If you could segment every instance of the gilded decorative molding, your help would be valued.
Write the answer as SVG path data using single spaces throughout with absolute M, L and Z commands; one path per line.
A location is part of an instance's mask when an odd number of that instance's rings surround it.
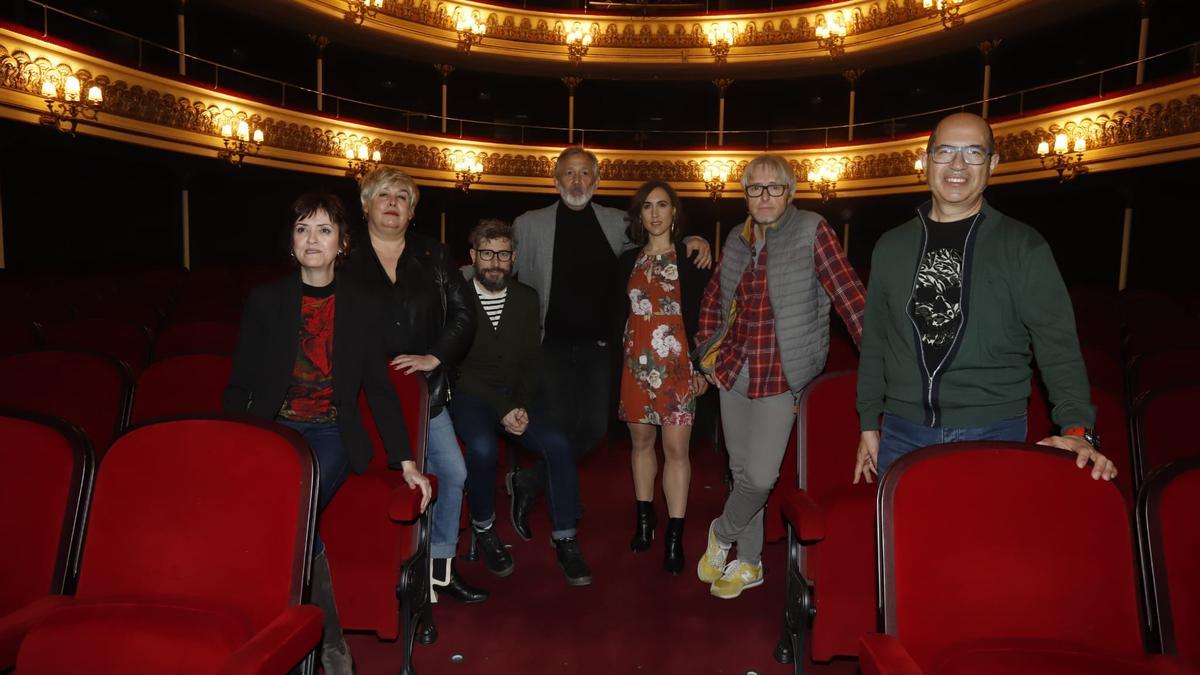
M 302 171 L 338 174 L 345 172 L 344 149 L 364 143 L 381 153 L 382 163 L 406 169 L 422 185 L 453 186 L 452 153 L 471 154 L 484 165 L 484 180 L 473 188 L 534 192 L 552 190 L 553 161 L 562 147 L 462 140 L 345 123 L 331 117 L 274 107 L 86 56 L 27 36 L 0 29 L 0 117 L 35 123 L 42 109 L 41 84 L 47 77 L 59 81 L 71 74 L 105 91 L 99 119 L 80 123 L 79 132 L 215 158 L 220 147 L 219 125 L 243 120 L 266 134 L 262 151 L 245 162 Z M 1087 161 L 1092 172 L 1200 156 L 1200 76 L 1096 101 L 993 123 L 1001 163 L 995 178 L 998 182 L 1045 179 L 1054 174 L 1039 167 L 1037 144 L 1060 132 L 1087 139 Z M 923 190 L 915 179 L 914 162 L 926 139 L 918 136 L 827 148 L 780 148 L 800 177 L 821 163 L 836 162 L 843 168 L 837 191 L 841 197 Z M 624 150 L 593 148 L 601 160 L 601 193 L 623 193 L 649 178 L 667 179 L 688 197 L 708 196 L 702 173 L 709 162 L 719 161 L 731 164 L 730 183 L 737 183 L 753 150 Z M 737 189 L 725 192 L 725 197 L 737 197 Z M 800 197 L 810 194 L 802 185 Z

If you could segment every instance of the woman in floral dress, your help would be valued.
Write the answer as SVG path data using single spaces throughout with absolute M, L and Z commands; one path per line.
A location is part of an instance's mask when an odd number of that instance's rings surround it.
M 656 444 L 658 427 L 662 427 L 664 457 L 663 484 L 669 518 L 664 549 L 664 569 L 675 575 L 683 569 L 682 535 L 691 473 L 689 447 L 696 398 L 706 390 L 708 384 L 693 366 L 689 353 L 698 318 L 700 299 L 709 274 L 687 257 L 682 242 L 682 213 L 676 192 L 667 182 L 649 181 L 639 188 L 629 207 L 630 238 L 643 246 L 622 254 L 618 267 L 625 293 L 624 356 L 618 416 L 629 425 L 632 441 L 632 470 L 637 510 L 636 527 L 630 546 L 637 553 L 648 549 L 654 536 L 656 517 L 653 506 L 657 468 Z

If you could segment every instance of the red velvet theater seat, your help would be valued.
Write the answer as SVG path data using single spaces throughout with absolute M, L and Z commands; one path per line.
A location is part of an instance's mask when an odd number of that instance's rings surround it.
M 1136 473 L 1125 403 L 1119 395 L 1104 387 L 1094 384 L 1091 388 L 1091 403 L 1096 409 L 1096 431 L 1101 440 L 1101 452 L 1113 462 L 1119 472 L 1115 481 L 1132 510 L 1136 486 L 1140 483 Z M 1036 443 L 1046 437 L 1058 434 L 1060 430 L 1052 423 L 1050 407 L 1040 383 L 1035 380 L 1032 387 L 1027 413 L 1027 443 Z
M 218 413 L 223 410 L 223 392 L 228 383 L 232 365 L 232 358 L 226 355 L 206 354 L 190 354 L 170 357 L 153 362 L 146 368 L 138 379 L 132 407 L 131 424 L 137 424 L 154 418 L 193 414 Z
M 1200 348 L 1189 348 L 1152 352 L 1138 356 L 1131 365 L 1132 373 L 1130 393 L 1134 400 L 1154 389 L 1181 385 L 1200 384 Z
M 237 321 L 205 321 L 178 322 L 167 325 L 155 341 L 154 348 L 154 359 L 161 359 L 171 356 L 200 353 L 232 355 L 236 345 L 238 326 Z
M 361 414 L 375 448 L 368 471 L 361 475 L 351 473 L 321 515 L 320 531 L 327 551 L 340 618 L 344 629 L 373 632 L 383 640 L 404 639 L 404 672 L 409 672 L 413 640 L 419 623 L 432 627 L 428 565 L 429 527 L 426 514 L 418 517 L 419 493 L 405 486 L 399 471 L 387 469 L 386 455 L 364 397 L 359 401 Z M 427 387 L 421 374 L 407 375 L 387 369 L 400 398 L 415 462 L 422 468 L 428 432 L 429 407 Z
M 17 657 L 17 672 L 23 675 L 86 673 L 97 675 L 139 673 L 207 674 L 218 673 L 284 673 L 304 660 L 321 639 L 321 610 L 301 604 L 313 540 L 317 469 L 310 449 L 294 431 L 255 420 L 227 418 L 165 421 L 136 428 L 118 439 L 105 457 L 97 477 L 76 595 L 33 628 L 22 642 Z
M 801 397 L 798 421 L 797 470 L 800 488 L 792 492 L 783 505 L 783 515 L 789 525 L 787 593 L 783 637 L 776 652 L 777 660 L 793 663 L 798 674 L 809 660 L 825 662 L 836 656 L 855 656 L 860 635 L 876 629 L 874 553 L 875 484 L 852 484 L 860 426 L 855 408 L 856 376 L 855 371 L 826 374 L 810 384 Z
M 46 344 L 50 349 L 75 350 L 101 353 L 115 358 L 126 364 L 135 379 L 148 362 L 150 350 L 150 335 L 147 329 L 141 325 L 118 319 L 100 318 L 82 318 L 48 324 L 44 329 Z
M 1143 644 L 1133 538 L 1126 503 L 1115 485 L 1093 480 L 1064 451 L 1022 444 L 977 442 L 934 446 L 913 452 L 896 462 L 884 478 L 878 499 L 880 599 L 885 634 L 871 633 L 861 638 L 860 667 L 865 675 L 892 673 L 947 675 L 1131 674 L 1184 672 L 1176 662 L 1147 654 Z
M 1200 409 L 1200 384 L 1169 387 L 1153 390 L 1139 400 L 1134 411 L 1135 417 L 1137 460 L 1140 467 L 1140 476 L 1146 476 L 1157 468 L 1177 459 L 1193 457 L 1200 457 L 1200 437 L 1187 431 L 1194 416 Z
M 125 427 L 128 416 L 131 382 L 128 369 L 116 359 L 98 354 L 67 351 L 40 351 L 11 355 L 0 359 L 0 406 L 63 418 L 86 433 L 98 458 L 102 457 L 115 436 Z
M 91 494 L 95 459 L 83 432 L 58 419 L 11 411 L 0 411 L 0 532 L 4 533 L 9 553 L 0 557 L 0 671 L 13 666 L 20 641 L 29 628 L 49 611 L 64 601 L 63 596 L 73 591 L 88 502 Z
M 1143 557 L 1151 608 L 1151 621 L 1159 649 L 1163 653 L 1176 656 L 1191 668 L 1200 668 L 1200 530 L 1195 523 L 1200 510 L 1200 457 L 1174 461 L 1154 472 L 1143 486 L 1138 499 L 1139 532 L 1142 540 Z

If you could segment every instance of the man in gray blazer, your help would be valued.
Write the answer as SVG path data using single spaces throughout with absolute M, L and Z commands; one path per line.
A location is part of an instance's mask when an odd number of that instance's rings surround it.
M 616 261 L 620 253 L 635 246 L 627 236 L 625 212 L 591 202 L 599 183 L 599 161 L 593 153 L 575 145 L 564 149 L 555 165 L 555 183 L 561 199 L 552 205 L 518 215 L 513 225 L 520 254 L 515 260 L 515 276 L 538 292 L 543 344 L 543 397 L 552 424 L 565 432 L 577 459 L 593 448 L 606 432 L 609 417 L 611 366 L 608 344 L 613 341 L 611 312 L 616 301 Z M 528 540 L 532 535 L 527 521 L 528 510 L 545 485 L 545 467 L 540 461 L 534 468 L 507 476 L 509 490 L 513 497 L 511 514 L 517 534 Z M 685 240 L 689 255 L 696 254 L 700 268 L 711 266 L 710 245 L 701 237 L 690 237 Z

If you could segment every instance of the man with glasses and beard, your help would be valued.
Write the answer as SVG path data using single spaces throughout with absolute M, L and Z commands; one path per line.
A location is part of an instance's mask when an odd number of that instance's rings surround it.
M 705 377 L 720 390 L 721 417 L 734 485 L 721 514 L 709 527 L 708 546 L 696 569 L 715 597 L 730 599 L 762 583 L 763 510 L 776 479 L 795 419 L 798 394 L 824 369 L 829 343 L 829 309 L 833 305 L 856 343 L 860 341 L 864 291 L 830 227 L 819 214 L 798 210 L 792 204 L 797 179 L 791 165 L 780 156 L 765 154 L 754 158 L 747 166 L 741 180 L 750 217 L 727 237 L 719 272 L 711 277 L 702 300 L 696 352 Z M 737 544 L 737 558 L 726 562 L 732 544 Z
M 1092 432 L 1095 417 L 1068 294 L 1047 242 L 1035 230 L 1000 213 L 984 200 L 983 193 L 998 162 L 992 130 L 983 118 L 966 112 L 946 116 L 936 127 L 922 155 L 932 199 L 917 208 L 916 218 L 882 235 L 873 253 L 858 375 L 858 409 L 861 433 L 853 482 L 881 474 L 902 455 L 921 447 L 948 442 L 978 440 L 1024 441 L 1032 372 L 1030 363 L 1035 354 L 1062 435 L 1042 439 L 1040 443 L 1075 453 L 1080 468 L 1092 462 L 1092 479 L 1112 480 L 1117 474 L 1112 462 L 1098 452 L 1099 441 Z
M 539 377 L 540 325 L 538 295 L 531 287 L 511 280 L 515 258 L 512 228 L 498 220 L 482 220 L 470 234 L 472 266 L 468 275 L 477 328 L 471 348 L 459 368 L 457 391 L 450 403 L 451 416 L 466 447 L 467 480 L 466 488 L 473 541 L 490 572 L 501 577 L 511 574 L 515 565 L 495 526 L 495 476 L 497 461 L 497 432 L 504 433 L 509 442 L 523 446 L 545 461 L 549 488 L 548 497 L 556 557 L 570 586 L 590 585 L 593 574 L 583 558 L 575 533 L 578 510 L 578 485 L 574 457 L 566 437 L 540 409 L 533 408 Z
M 612 309 L 619 300 L 616 279 L 618 254 L 637 246 L 628 237 L 625 211 L 596 204 L 591 200 L 599 184 L 599 161 L 593 153 L 575 145 L 562 151 L 553 170 L 560 200 L 549 206 L 518 215 L 512 226 L 521 252 L 514 265 L 516 278 L 535 289 L 540 299 L 539 314 L 543 336 L 543 393 L 546 410 L 554 427 L 565 432 L 577 461 L 592 449 L 606 433 L 610 415 L 610 387 L 616 371 L 608 346 L 620 337 L 613 334 Z M 507 482 L 512 498 L 510 514 L 517 534 L 528 541 L 532 536 L 527 513 L 546 484 L 545 462 L 540 461 L 530 469 L 507 475 Z M 697 265 L 706 270 L 711 264 L 709 244 L 700 237 L 685 238 L 687 255 L 696 255 Z

